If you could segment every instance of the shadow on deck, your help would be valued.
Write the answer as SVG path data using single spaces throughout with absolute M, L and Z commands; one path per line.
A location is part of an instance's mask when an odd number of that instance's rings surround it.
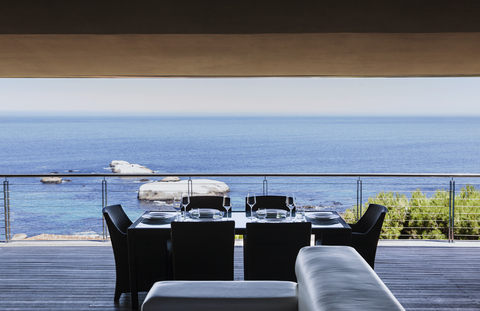
M 47 244 L 43 246 L 8 246 L 0 244 L 0 292 L 1 310 L 7 310 L 131 310 L 129 294 L 124 294 L 117 305 L 113 301 L 115 278 L 114 262 L 112 250 L 108 243 L 97 242 L 97 246 L 52 246 Z M 376 272 L 401 303 L 408 310 L 480 310 L 480 247 L 420 246 L 379 246 L 375 268 Z M 236 246 L 235 279 L 243 279 L 242 246 Z M 141 294 L 139 298 L 142 302 L 145 296 Z

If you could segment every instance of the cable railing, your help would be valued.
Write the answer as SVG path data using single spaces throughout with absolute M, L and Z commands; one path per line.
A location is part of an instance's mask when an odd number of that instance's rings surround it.
M 0 175 L 3 179 L 3 196 L 1 212 L 0 240 L 7 242 L 18 239 L 75 239 L 106 240 L 108 235 L 101 212 L 103 207 L 112 204 L 122 204 L 130 218 L 135 219 L 147 210 L 173 210 L 172 201 L 167 195 L 173 193 L 166 185 L 178 181 L 165 181 L 164 178 L 178 178 L 184 181 L 181 192 L 190 192 L 192 196 L 204 187 L 215 188 L 220 183 L 227 185 L 234 211 L 245 211 L 245 196 L 252 191 L 258 195 L 295 195 L 298 204 L 312 210 L 336 210 L 349 222 L 354 222 L 360 218 L 370 202 L 385 205 L 389 210 L 383 226 L 382 239 L 444 239 L 450 242 L 461 239 L 476 240 L 480 239 L 480 174 L 434 174 L 340 173 L 215 173 L 95 174 L 58 173 L 53 174 L 10 174 Z M 141 191 L 153 185 L 162 186 L 146 200 Z M 62 179 L 60 183 L 41 183 L 43 177 L 54 177 Z

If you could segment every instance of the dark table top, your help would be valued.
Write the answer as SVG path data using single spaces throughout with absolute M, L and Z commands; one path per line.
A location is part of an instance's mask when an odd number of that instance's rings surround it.
M 310 218 L 306 217 L 304 221 L 308 221 L 312 220 L 312 233 L 315 234 L 320 233 L 343 234 L 351 234 L 351 229 L 350 227 L 343 218 L 339 216 L 337 212 L 331 211 L 332 215 L 337 218 L 330 220 L 315 221 Z M 253 220 L 251 220 L 246 217 L 250 214 L 243 211 L 237 212 L 230 212 L 227 220 L 227 216 L 220 220 L 209 218 L 204 218 L 197 220 L 188 219 L 187 221 L 224 221 L 231 220 L 235 221 L 235 234 L 246 234 L 246 224 Z M 170 230 L 171 226 L 170 225 L 171 221 L 177 221 L 173 218 L 167 220 L 156 221 L 146 221 L 141 215 L 129 228 L 129 230 L 147 230 L 151 229 L 158 230 Z M 280 222 L 276 219 L 267 219 L 261 222 Z M 307 216 L 319 212 L 306 212 Z M 144 215 L 150 213 L 146 211 Z M 255 219 L 254 221 L 259 221 Z

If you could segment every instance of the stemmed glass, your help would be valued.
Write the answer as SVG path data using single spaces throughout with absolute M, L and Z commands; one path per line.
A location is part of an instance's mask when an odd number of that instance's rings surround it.
M 256 198 L 255 193 L 248 193 L 247 198 L 247 203 L 250 207 L 250 216 L 247 218 L 251 220 L 254 219 L 253 212 L 253 207 L 256 203 Z
M 228 214 L 229 210 L 232 206 L 231 204 L 231 200 L 226 194 L 223 198 L 223 206 L 226 210 L 227 216 L 226 214 L 228 220 Z
M 180 211 L 182 207 L 181 201 L 181 197 L 177 195 L 173 197 L 173 206 L 176 211 L 177 211 L 176 220 L 178 221 L 180 217 Z
M 289 208 L 290 212 L 289 219 L 292 220 L 292 211 L 295 206 L 295 197 L 292 195 L 291 197 L 287 196 L 286 199 L 286 206 Z
M 190 200 L 189 193 L 183 193 L 182 196 L 182 206 L 183 206 L 185 211 L 184 212 L 184 220 L 188 219 L 187 218 L 187 207 L 190 203 Z

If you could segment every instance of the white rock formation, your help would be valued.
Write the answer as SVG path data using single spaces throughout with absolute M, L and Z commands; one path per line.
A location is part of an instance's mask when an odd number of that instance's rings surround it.
M 43 177 L 41 180 L 42 183 L 62 183 L 62 178 L 60 177 Z
M 129 165 L 130 163 L 126 161 L 120 160 L 114 160 L 110 163 L 110 167 L 114 167 L 118 165 Z
M 180 196 L 188 191 L 188 180 L 181 180 L 176 182 L 172 181 L 168 182 L 162 181 L 144 184 L 140 188 L 138 195 L 138 200 L 161 201 L 172 200 L 174 196 Z M 225 183 L 218 181 L 206 179 L 192 179 L 192 196 L 209 195 L 213 196 L 218 195 L 224 195 L 230 191 L 229 187 Z
M 23 240 L 27 238 L 27 235 L 24 233 L 17 233 L 19 234 L 15 234 L 12 238 L 12 240 Z
M 146 174 L 153 173 L 155 172 L 151 170 L 144 166 L 142 166 L 138 164 L 130 164 L 129 162 L 125 161 L 119 161 L 115 160 L 110 163 L 110 166 L 113 173 L 117 173 L 138 174 Z

